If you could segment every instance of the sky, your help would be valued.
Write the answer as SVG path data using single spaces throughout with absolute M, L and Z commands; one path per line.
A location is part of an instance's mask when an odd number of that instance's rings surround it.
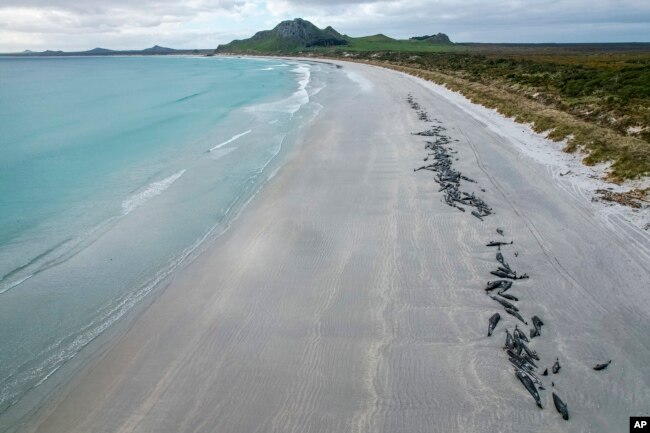
M 399 38 L 444 32 L 455 42 L 514 42 L 523 43 L 564 42 L 650 42 L 650 0 L 301 0 L 0 0 L 0 52 L 15 52 L 27 49 L 37 51 L 48 49 L 70 51 L 91 49 L 97 47 L 116 49 L 142 49 L 156 44 L 174 48 L 215 48 L 218 44 L 249 37 L 257 31 L 272 28 L 282 20 L 302 17 L 322 28 L 331 25 L 340 32 L 352 36 L 362 36 L 380 33 Z

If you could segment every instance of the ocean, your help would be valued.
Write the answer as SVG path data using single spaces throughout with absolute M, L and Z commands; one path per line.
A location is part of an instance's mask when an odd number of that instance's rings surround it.
M 312 98 L 327 82 L 319 77 L 328 65 L 268 59 L 167 57 L 0 58 L 0 414 L 21 400 L 27 393 L 42 386 L 51 376 L 144 299 L 151 296 L 173 272 L 193 257 L 202 245 L 217 238 L 280 164 L 281 156 L 291 144 L 291 134 L 316 116 L 320 107 Z

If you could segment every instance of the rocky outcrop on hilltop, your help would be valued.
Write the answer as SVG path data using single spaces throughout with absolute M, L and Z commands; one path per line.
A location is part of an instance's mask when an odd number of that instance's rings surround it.
M 413 40 L 417 40 L 429 42 L 439 44 L 451 44 L 452 42 L 446 34 L 442 33 L 438 33 L 434 35 L 428 35 L 412 37 L 409 39 Z
M 344 45 L 348 45 L 348 39 L 330 26 L 324 29 L 320 29 L 309 21 L 297 17 L 296 19 L 284 21 L 271 30 L 260 31 L 250 38 L 243 40 L 235 40 L 228 44 L 220 45 L 215 52 L 234 52 L 247 51 L 251 52 L 288 51 L 311 47 L 322 47 Z

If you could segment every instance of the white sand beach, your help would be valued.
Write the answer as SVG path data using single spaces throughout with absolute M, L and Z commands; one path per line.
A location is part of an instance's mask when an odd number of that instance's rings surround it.
M 302 134 L 281 168 L 221 238 L 175 276 L 173 280 L 123 334 L 21 428 L 26 432 L 92 433 L 417 432 L 581 432 L 608 433 L 628 430 L 628 418 L 650 413 L 650 235 L 616 214 L 604 213 L 570 178 L 558 178 L 558 167 L 524 150 L 546 142 L 527 130 L 440 87 L 386 69 L 343 62 L 335 85 L 321 91 L 323 110 Z M 505 330 L 519 323 L 482 290 L 496 268 L 495 249 L 485 246 L 491 240 L 515 241 L 501 251 L 514 270 L 531 278 L 516 281 L 511 290 L 525 319 L 537 315 L 545 322 L 541 335 L 529 344 L 539 355 L 539 374 L 559 357 L 561 371 L 544 378 L 541 411 L 516 377 L 503 349 Z M 424 164 L 426 138 L 411 134 L 439 124 L 422 122 L 406 100 L 408 93 L 445 128 L 457 157 L 453 167 L 478 183 L 463 182 L 462 190 L 476 193 L 495 211 L 483 221 L 446 205 L 432 172 L 413 170 Z M 568 405 L 571 418 L 566 422 L 554 408 L 551 393 L 556 392 Z M 487 337 L 488 318 L 497 311 L 503 316 L 492 337 Z M 609 369 L 594 372 L 593 365 L 612 359 Z

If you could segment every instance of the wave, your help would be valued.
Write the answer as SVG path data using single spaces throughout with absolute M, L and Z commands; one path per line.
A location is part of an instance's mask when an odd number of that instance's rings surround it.
M 298 64 L 291 72 L 296 73 L 298 80 L 298 88 L 291 96 L 279 101 L 255 105 L 247 108 L 247 110 L 252 112 L 263 111 L 276 111 L 285 112 L 292 116 L 303 106 L 310 101 L 310 96 L 307 87 L 310 82 L 311 76 L 311 71 L 310 66 L 303 64 Z
M 299 88 L 292 96 L 297 100 L 297 104 L 294 105 L 290 108 L 292 109 L 291 114 L 293 114 L 299 110 L 302 106 L 309 102 L 310 98 L 307 89 L 311 76 L 311 71 L 309 66 L 305 65 L 299 65 L 291 71 L 295 73 L 299 76 L 298 85 L 299 83 Z
M 203 94 L 203 92 L 198 92 L 200 93 L 195 93 L 175 100 L 173 103 L 178 103 L 186 101 L 194 98 L 199 96 Z
M 224 146 L 252 132 L 252 129 L 251 129 L 236 135 L 230 138 L 230 139 L 215 146 L 210 149 L 209 152 L 211 152 Z
M 20 285 L 38 274 L 63 262 L 75 254 L 75 248 L 83 241 L 84 237 L 83 235 L 78 238 L 68 238 L 60 242 L 37 255 L 25 263 L 8 272 L 0 278 L 0 295 Z M 90 230 L 87 234 L 91 234 L 95 230 Z
M 0 283 L 18 274 L 35 264 L 54 251 L 71 240 L 70 238 L 63 241 L 39 254 L 30 260 L 8 272 L 0 278 Z M 21 276 L 16 280 L 4 284 L 0 286 L 0 294 L 1 294 L 17 286 L 33 276 L 33 273 L 26 276 Z
M 77 235 L 66 239 L 49 248 L 22 265 L 5 274 L 0 280 L 0 295 L 20 285 L 26 281 L 47 270 L 64 263 L 95 242 L 105 231 L 109 229 L 117 217 L 113 216 L 95 226 L 83 231 Z
M 273 67 L 269 67 L 265 68 L 259 69 L 259 71 L 268 71 L 276 69 Z
M 28 275 L 20 278 L 16 280 L 1 286 L 0 290 L 0 294 L 4 293 L 10 290 L 26 281 L 34 276 L 34 274 L 30 274 Z
M 186 172 L 185 168 L 163 180 L 151 183 L 145 190 L 130 197 L 122 202 L 122 215 L 126 215 L 153 198 L 161 194 L 166 190 Z

